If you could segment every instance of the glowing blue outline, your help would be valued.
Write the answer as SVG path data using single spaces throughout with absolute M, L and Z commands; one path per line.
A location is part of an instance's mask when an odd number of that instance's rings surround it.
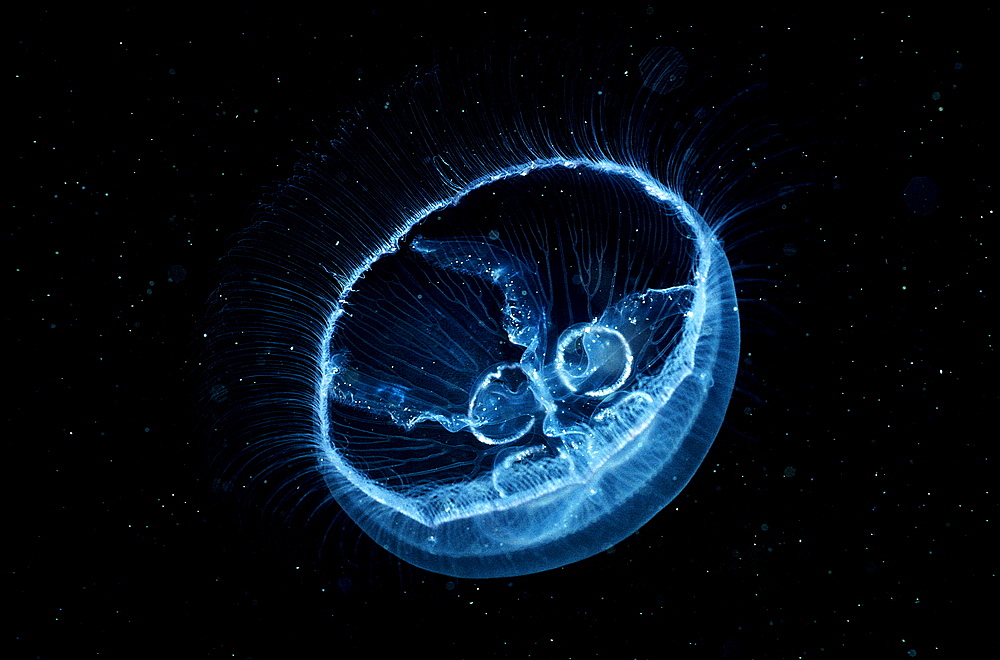
M 463 505 L 451 498 L 452 504 L 444 508 L 418 507 L 415 500 L 427 496 L 426 487 L 403 496 L 380 486 L 350 466 L 327 442 L 330 435 L 328 415 L 328 393 L 333 378 L 330 343 L 343 310 L 344 297 L 329 318 L 321 343 L 320 363 L 322 376 L 317 383 L 314 413 L 319 423 L 319 436 L 324 442 L 319 447 L 332 469 L 336 470 L 356 488 L 376 502 L 404 515 L 421 525 L 432 529 L 445 523 L 494 511 L 508 510 L 571 486 L 582 486 L 599 474 L 612 459 L 619 464 L 643 446 L 632 446 L 626 455 L 615 456 L 631 444 L 648 426 L 655 414 L 666 405 L 681 382 L 693 372 L 696 352 L 707 304 L 705 286 L 712 263 L 712 247 L 721 252 L 717 237 L 701 216 L 678 195 L 636 168 L 623 166 L 607 161 L 593 161 L 585 159 L 550 158 L 510 167 L 480 178 L 462 189 L 453 198 L 430 205 L 411 217 L 406 226 L 354 272 L 343 288 L 346 293 L 369 268 L 383 256 L 396 251 L 400 242 L 418 222 L 436 211 L 454 205 L 472 191 L 503 179 L 526 175 L 534 171 L 558 167 L 573 169 L 583 167 L 594 171 L 624 176 L 638 183 L 649 196 L 669 204 L 695 233 L 698 249 L 692 279 L 695 294 L 691 309 L 686 314 L 694 320 L 683 324 L 682 336 L 674 350 L 675 355 L 683 350 L 684 373 L 669 373 L 668 384 L 658 389 L 658 404 L 639 427 L 621 435 L 618 442 L 602 448 L 600 455 L 591 454 L 598 449 L 589 445 L 587 474 L 578 474 L 581 467 L 571 461 L 570 473 L 576 475 L 572 481 L 550 479 L 542 485 L 515 496 L 461 498 L 471 503 Z M 471 483 L 441 488 L 438 494 L 445 495 L 447 491 L 469 490 Z M 491 503 L 490 509 L 471 509 L 485 502 Z M 664 465 L 672 457 L 677 444 L 664 458 Z M 560 530 L 551 530 L 549 538 L 557 536 Z M 674 368 L 678 361 L 674 359 L 667 368 Z M 646 484 L 639 483 L 635 491 Z M 494 495 L 485 490 L 484 495 Z

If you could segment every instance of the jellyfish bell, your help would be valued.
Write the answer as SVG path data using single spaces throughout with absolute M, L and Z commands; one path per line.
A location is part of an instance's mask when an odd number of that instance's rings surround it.
M 313 511 L 334 501 L 377 543 L 411 564 L 452 576 L 497 577 L 539 572 L 590 557 L 625 539 L 667 505 L 691 479 L 719 431 L 735 383 L 741 327 L 734 282 L 718 231 L 742 208 L 736 184 L 741 139 L 726 140 L 680 111 L 675 96 L 688 68 L 677 50 L 656 48 L 637 56 L 629 51 L 562 48 L 437 69 L 372 107 L 361 124 L 319 147 L 269 199 L 227 258 L 227 274 L 216 293 L 211 316 L 209 386 L 228 392 L 217 421 L 231 476 L 265 501 Z

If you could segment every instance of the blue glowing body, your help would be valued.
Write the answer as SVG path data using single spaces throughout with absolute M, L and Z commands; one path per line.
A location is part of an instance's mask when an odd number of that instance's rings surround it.
M 316 392 L 328 464 L 327 478 L 342 507 L 378 542 L 411 563 L 448 574 L 486 576 L 535 572 L 588 557 L 631 534 L 670 501 L 690 479 L 718 431 L 735 378 L 740 326 L 729 264 L 709 226 L 684 201 L 641 172 L 607 163 L 562 160 L 531 163 L 485 179 L 447 202 L 448 208 L 395 251 L 375 261 L 332 313 L 322 352 L 323 375 Z M 517 200 L 515 217 L 488 209 L 498 197 Z M 667 254 L 676 262 L 658 263 Z
M 449 87 L 422 80 L 396 103 L 405 110 L 373 126 L 362 140 L 331 144 L 271 199 L 261 220 L 230 257 L 233 275 L 220 287 L 216 329 L 209 341 L 221 356 L 213 371 L 234 403 L 222 417 L 244 445 L 237 472 L 253 484 L 271 474 L 271 500 L 327 493 L 378 543 L 411 564 L 449 575 L 477 577 L 513 576 L 550 569 L 594 555 L 629 536 L 670 502 L 692 478 L 720 428 L 734 384 L 739 356 L 739 318 L 731 268 L 715 232 L 738 208 L 724 199 L 730 185 L 689 176 L 704 133 L 671 134 L 663 115 L 653 111 L 687 68 L 674 50 L 643 60 L 646 84 L 605 98 L 603 79 L 563 93 L 530 112 L 513 103 L 546 88 L 544 59 L 507 76 L 525 87 L 512 90 L 494 67 L 490 79 L 471 77 L 457 98 Z M 470 117 L 465 106 L 470 98 L 488 101 L 491 112 Z

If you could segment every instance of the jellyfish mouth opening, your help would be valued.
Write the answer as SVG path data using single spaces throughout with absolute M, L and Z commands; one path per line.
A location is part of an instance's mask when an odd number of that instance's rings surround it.
M 327 358 L 321 397 L 326 409 L 321 425 L 335 465 L 353 483 L 422 520 L 438 520 L 545 497 L 560 489 L 586 483 L 607 466 L 623 462 L 690 371 L 701 318 L 698 275 L 699 231 L 708 231 L 702 219 L 668 192 L 631 170 L 616 171 L 607 166 L 553 163 L 507 178 L 501 176 L 452 200 L 447 209 L 416 222 L 399 246 L 373 260 L 350 285 L 331 320 L 325 347 Z M 430 494 L 451 504 L 428 508 Z
M 596 323 L 580 323 L 569 328 L 560 335 L 555 348 L 555 358 L 551 365 L 532 365 L 533 352 L 525 351 L 525 362 L 508 362 L 495 365 L 479 379 L 471 394 L 468 407 L 469 431 L 482 443 L 488 445 L 508 444 L 526 436 L 541 418 L 543 433 L 550 438 L 560 437 L 580 426 L 583 433 L 589 419 L 604 400 L 625 385 L 632 373 L 634 354 L 624 334 L 614 328 Z

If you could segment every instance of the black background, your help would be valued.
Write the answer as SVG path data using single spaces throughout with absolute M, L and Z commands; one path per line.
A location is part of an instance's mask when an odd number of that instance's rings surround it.
M 555 12 L 489 8 L 454 12 L 356 8 L 320 11 L 33 11 L 9 18 L 13 40 L 4 106 L 13 111 L 4 242 L 10 305 L 5 306 L 9 341 L 4 465 L 9 489 L 4 523 L 2 657 L 353 657 L 405 653 L 450 657 L 957 657 L 982 645 L 996 656 L 995 430 L 988 427 L 997 402 L 992 319 L 996 234 L 987 194 L 987 116 L 995 74 L 984 53 L 994 15 L 863 11 L 829 16 L 766 11 L 743 16 L 657 4 L 614 3 L 614 10 Z M 732 76 L 733 92 L 763 81 L 765 112 L 806 120 L 812 131 L 801 168 L 810 182 L 775 209 L 776 228 L 747 243 L 744 259 L 771 260 L 769 299 L 748 306 L 747 360 L 726 424 L 701 470 L 677 500 L 633 537 L 597 557 L 544 574 L 499 580 L 457 580 L 401 565 L 345 524 L 332 552 L 343 559 L 318 563 L 289 536 L 240 520 L 228 500 L 213 492 L 204 427 L 197 414 L 199 325 L 223 255 L 266 187 L 285 177 L 343 101 L 367 97 L 435 60 L 435 54 L 529 35 L 653 40 L 682 49 L 691 64 Z M 913 177 L 928 177 L 922 190 L 903 195 Z

